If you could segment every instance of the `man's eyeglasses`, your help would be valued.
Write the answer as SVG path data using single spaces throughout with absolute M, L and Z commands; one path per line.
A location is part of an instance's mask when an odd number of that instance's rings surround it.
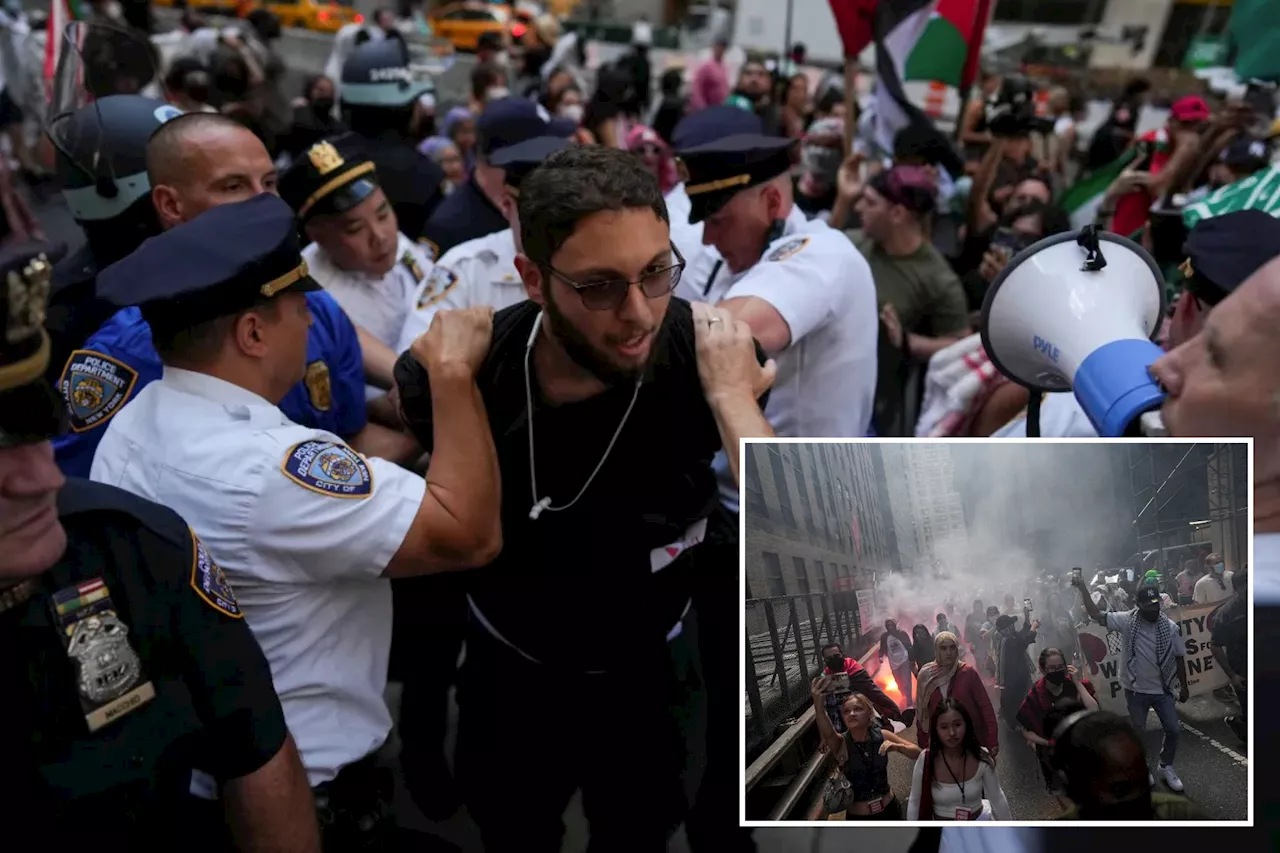
M 599 311 L 616 309 L 624 303 L 632 285 L 638 285 L 646 298 L 655 299 L 668 295 L 677 287 L 687 263 L 673 243 L 672 254 L 677 261 L 673 264 L 646 271 L 640 279 L 634 280 L 619 278 L 579 282 L 570 278 L 547 263 L 538 264 L 575 290 L 588 310 Z

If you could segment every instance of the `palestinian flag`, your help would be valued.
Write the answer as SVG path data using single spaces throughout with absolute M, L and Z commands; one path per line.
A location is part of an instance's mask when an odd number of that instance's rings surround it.
M 1204 200 L 1186 207 L 1183 212 L 1184 223 L 1189 230 L 1203 219 L 1247 209 L 1258 209 L 1280 219 L 1280 165 L 1275 165 L 1268 169 L 1216 190 Z
M 960 102 L 976 79 L 983 35 L 991 14 L 992 0 L 830 0 L 839 26 L 842 19 L 857 21 L 863 29 L 849 31 L 864 33 L 868 12 L 872 12 L 870 29 L 876 45 L 876 81 L 873 129 L 877 145 L 884 151 L 892 151 L 894 138 L 899 130 L 914 123 L 934 124 L 918 105 L 938 83 L 948 88 L 952 117 L 958 112 Z M 955 163 L 944 164 L 954 176 L 962 173 L 962 165 L 957 157 Z M 846 37 L 846 53 L 851 45 Z
M 1064 192 L 1059 201 L 1059 205 L 1069 215 L 1072 228 L 1077 230 L 1094 223 L 1100 206 L 1107 189 L 1134 160 L 1138 152 L 1136 148 L 1132 147 L 1111 163 L 1083 176 Z
M 1276 81 L 1280 79 L 1280 27 L 1275 26 L 1276 18 L 1275 0 L 1235 0 L 1229 24 L 1230 35 L 1237 48 L 1235 67 L 1236 74 L 1242 80 L 1253 78 Z

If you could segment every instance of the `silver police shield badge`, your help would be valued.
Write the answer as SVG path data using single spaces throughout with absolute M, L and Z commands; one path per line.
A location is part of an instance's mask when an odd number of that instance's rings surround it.
M 76 622 L 68 647 L 68 655 L 77 663 L 79 691 L 84 698 L 95 704 L 105 704 L 123 695 L 139 682 L 142 672 L 141 662 L 128 642 L 128 629 L 113 611 L 105 611 Z

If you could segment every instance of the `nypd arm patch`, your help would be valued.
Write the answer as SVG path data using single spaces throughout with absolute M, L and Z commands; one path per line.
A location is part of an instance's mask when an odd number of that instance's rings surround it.
M 767 261 L 777 262 L 785 260 L 795 255 L 804 249 L 809 244 L 809 237 L 804 237 L 791 240 L 780 245 L 767 255 Z
M 281 471 L 289 479 L 308 490 L 336 498 L 363 499 L 371 496 L 373 488 L 372 474 L 365 459 L 349 447 L 339 442 L 314 439 L 298 443 L 289 449 L 281 465 Z
M 137 383 L 138 373 L 128 365 L 102 353 L 91 350 L 75 350 L 68 359 L 59 381 L 59 390 L 68 409 L 70 429 L 77 433 L 91 431 L 105 424 L 129 399 Z
M 421 310 L 435 305 L 451 290 L 459 283 L 459 277 L 452 271 L 440 266 L 435 266 L 427 277 L 426 281 L 421 290 L 417 304 L 417 309 Z
M 204 601 L 216 610 L 229 617 L 239 619 L 243 618 L 243 614 L 221 567 L 216 563 L 194 531 L 193 529 L 191 535 L 194 548 L 190 585 Z

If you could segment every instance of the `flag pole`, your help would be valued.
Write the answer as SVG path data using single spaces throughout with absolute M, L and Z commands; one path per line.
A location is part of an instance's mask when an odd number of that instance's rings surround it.
M 857 122 L 855 111 L 857 102 L 855 88 L 857 66 L 856 57 L 846 57 L 844 73 L 844 103 L 845 107 L 844 128 L 844 144 L 843 157 L 847 159 L 853 152 L 853 145 L 856 133 Z

